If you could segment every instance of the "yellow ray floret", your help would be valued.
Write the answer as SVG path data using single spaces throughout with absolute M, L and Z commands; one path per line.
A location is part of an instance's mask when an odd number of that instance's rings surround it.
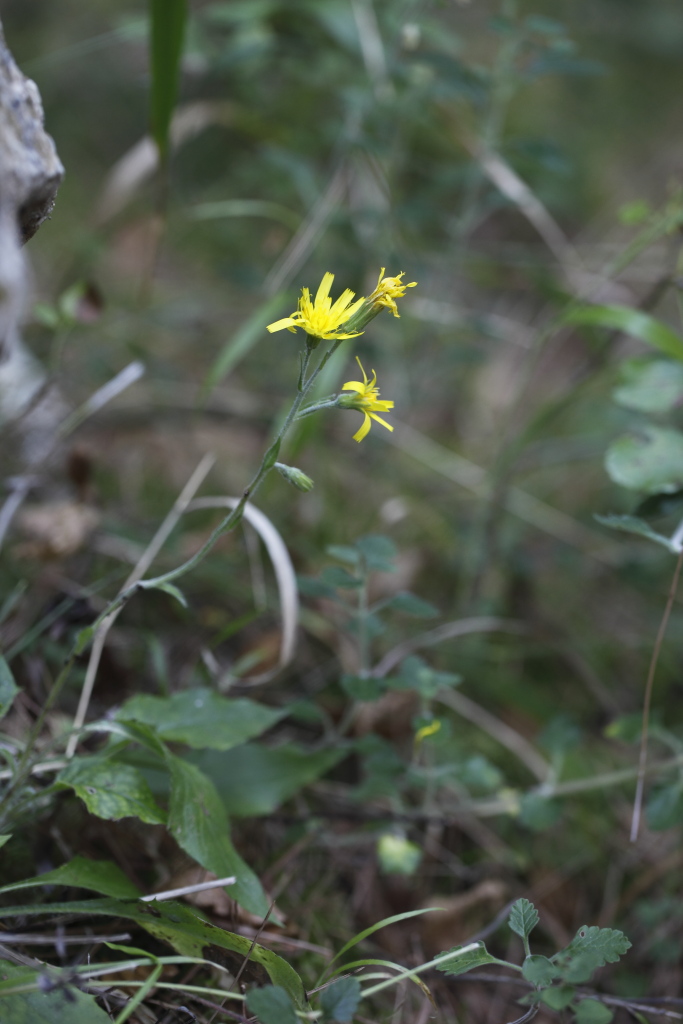
M 363 382 L 351 381 L 344 384 L 342 390 L 357 392 L 357 397 L 353 399 L 353 407 L 364 413 L 364 422 L 354 436 L 354 440 L 360 442 L 369 432 L 372 420 L 376 421 L 392 432 L 394 428 L 375 413 L 388 411 L 394 407 L 394 401 L 379 400 L 379 390 L 376 386 L 376 372 L 372 370 L 372 378 L 368 379 L 360 360 L 356 357 L 359 366 L 363 375 Z
M 327 272 L 323 277 L 313 302 L 308 288 L 304 287 L 298 305 L 298 309 L 291 315 L 267 326 L 267 330 L 272 333 L 286 328 L 294 333 L 299 326 L 309 335 L 324 340 L 334 340 L 354 337 L 363 332 L 344 333 L 339 331 L 340 327 L 349 320 L 365 301 L 363 297 L 352 303 L 355 293 L 347 288 L 333 304 L 329 294 L 334 278 L 333 273 Z
M 368 302 L 391 310 L 395 317 L 399 317 L 398 311 L 395 300 L 404 296 L 407 288 L 416 286 L 418 282 L 404 283 L 401 280 L 405 272 L 401 272 L 393 277 L 385 277 L 385 268 L 381 268 L 377 286 L 368 298 Z

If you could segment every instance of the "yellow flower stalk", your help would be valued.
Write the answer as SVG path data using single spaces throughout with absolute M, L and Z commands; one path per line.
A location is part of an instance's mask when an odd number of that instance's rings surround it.
M 416 286 L 417 282 L 404 283 L 400 280 L 404 274 L 404 270 L 394 277 L 384 277 L 386 268 L 382 268 L 379 275 L 377 287 L 368 298 L 368 303 L 385 308 L 390 309 L 395 317 L 399 317 L 398 311 L 395 300 L 404 296 L 407 288 Z
M 332 273 L 326 272 L 312 302 L 308 288 L 304 287 L 298 305 L 298 309 L 290 316 L 277 321 L 267 326 L 267 330 L 272 333 L 286 328 L 292 332 L 296 332 L 296 328 L 302 327 L 309 336 L 324 340 L 341 340 L 357 336 L 363 332 L 357 331 L 346 333 L 339 330 L 357 311 L 366 300 L 362 297 L 353 303 L 355 293 L 348 289 L 344 290 L 334 304 L 329 294 L 334 278 Z
M 344 384 L 342 390 L 357 393 L 353 398 L 349 397 L 340 401 L 343 407 L 354 408 L 364 413 L 364 422 L 354 436 L 355 441 L 360 442 L 369 432 L 372 420 L 376 421 L 392 432 L 394 428 L 375 413 L 388 411 L 394 407 L 394 401 L 379 400 L 379 390 L 376 386 L 376 372 L 372 370 L 372 378 L 368 379 L 360 360 L 356 357 L 359 366 L 363 375 L 363 382 L 351 381 Z

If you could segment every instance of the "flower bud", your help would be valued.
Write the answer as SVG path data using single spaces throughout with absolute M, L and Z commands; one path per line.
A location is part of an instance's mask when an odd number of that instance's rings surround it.
M 300 470 L 298 468 L 289 466 L 276 461 L 275 467 L 288 482 L 302 492 L 306 493 L 312 490 L 314 486 L 314 481 Z

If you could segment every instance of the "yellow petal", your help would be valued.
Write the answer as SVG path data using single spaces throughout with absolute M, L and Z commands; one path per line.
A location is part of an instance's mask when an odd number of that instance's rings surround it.
M 368 434 L 371 426 L 371 421 L 370 417 L 366 412 L 363 423 L 357 432 L 353 435 L 353 439 L 358 442 L 362 441 L 364 437 Z
M 326 272 L 323 277 L 315 297 L 314 304 L 316 306 L 321 305 L 325 299 L 329 298 L 329 292 L 334 280 L 334 275 L 330 272 Z
M 266 329 L 271 333 L 287 328 L 293 330 L 298 325 L 298 321 L 293 319 L 291 317 L 287 317 L 268 325 Z
M 342 390 L 347 391 L 355 391 L 360 394 L 364 394 L 365 390 L 365 385 L 359 382 L 351 381 L 346 383 L 342 386 Z
M 391 432 L 393 433 L 394 427 L 386 422 L 374 413 L 370 413 L 369 416 L 374 420 L 382 425 Z

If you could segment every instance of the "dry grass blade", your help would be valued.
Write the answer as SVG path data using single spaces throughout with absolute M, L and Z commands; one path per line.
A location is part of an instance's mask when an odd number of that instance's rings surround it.
M 207 454 L 203 458 L 188 481 L 172 508 L 121 589 L 125 590 L 142 578 L 147 571 L 170 534 L 185 511 L 213 465 L 215 460 L 213 455 Z M 78 731 L 84 724 L 102 652 L 107 635 L 119 615 L 118 609 L 107 617 L 101 624 L 94 637 L 88 666 L 73 726 L 74 732 L 69 741 L 66 752 L 67 759 L 73 757 L 78 743 Z

